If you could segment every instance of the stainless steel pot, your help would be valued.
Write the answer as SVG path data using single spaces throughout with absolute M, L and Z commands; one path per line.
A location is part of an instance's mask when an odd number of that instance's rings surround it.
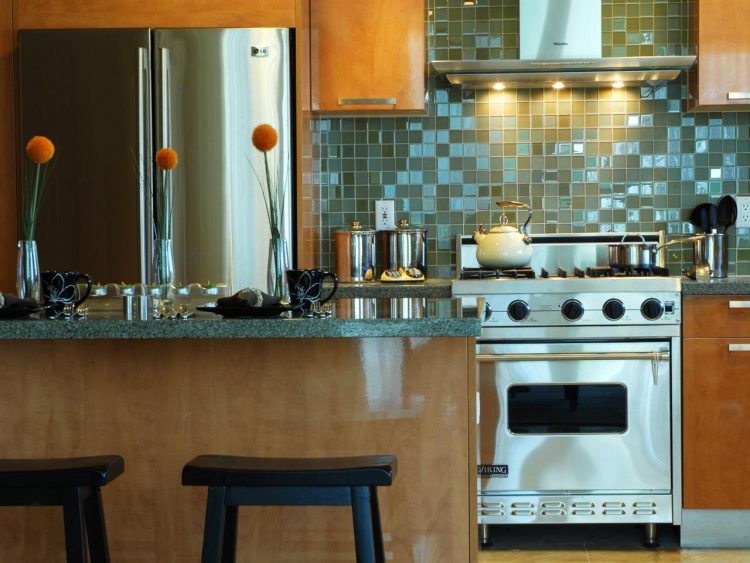
M 658 254 L 661 249 L 674 245 L 700 240 L 704 239 L 704 234 L 697 235 L 675 239 L 661 244 L 655 243 L 647 243 L 641 234 L 634 234 L 626 233 L 618 244 L 610 244 L 608 249 L 609 255 L 609 266 L 616 269 L 626 269 L 630 268 L 649 269 L 659 265 L 659 258 Z M 635 236 L 640 238 L 642 242 L 626 243 L 625 239 L 630 236 Z
M 349 229 L 342 229 L 334 232 L 334 246 L 336 273 L 340 282 L 361 282 L 374 280 L 375 274 L 375 231 L 371 229 L 363 229 L 359 221 L 353 221 Z
M 410 226 L 407 220 L 401 220 L 396 230 L 379 231 L 378 241 L 379 249 L 379 271 L 406 269 L 407 270 L 415 268 L 421 272 L 426 277 L 426 249 L 427 229 L 419 227 Z

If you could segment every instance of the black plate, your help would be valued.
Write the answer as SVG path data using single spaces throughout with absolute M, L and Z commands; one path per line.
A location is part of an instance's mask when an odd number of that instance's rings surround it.
M 277 305 L 262 307 L 252 307 L 200 306 L 195 308 L 200 311 L 215 313 L 226 318 L 257 318 L 277 316 L 288 311 L 293 311 L 298 308 L 286 305 L 279 304 Z
M 28 318 L 32 314 L 36 313 L 42 310 L 41 308 L 0 308 L 0 320 L 21 319 Z

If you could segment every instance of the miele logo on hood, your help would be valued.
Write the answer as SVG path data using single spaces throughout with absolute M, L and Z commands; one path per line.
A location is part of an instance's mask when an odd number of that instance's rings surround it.
M 549 59 L 600 58 L 602 54 L 601 25 L 601 0 L 520 0 L 520 59 Z

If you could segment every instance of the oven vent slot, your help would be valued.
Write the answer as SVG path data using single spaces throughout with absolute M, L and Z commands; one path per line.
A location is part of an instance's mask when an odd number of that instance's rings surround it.
M 625 510 L 621 509 L 604 509 L 602 513 L 606 516 L 624 515 L 626 514 Z
M 572 515 L 577 516 L 591 516 L 595 514 L 595 511 L 592 509 L 573 509 L 572 511 Z
M 647 515 L 656 515 L 657 511 L 654 509 L 636 509 L 632 511 L 634 515 L 644 516 Z
M 541 511 L 541 515 L 544 516 L 565 516 L 565 511 L 560 509 L 546 509 Z
M 511 511 L 511 515 L 514 516 L 533 516 L 535 515 L 535 511 L 530 509 L 515 509 Z

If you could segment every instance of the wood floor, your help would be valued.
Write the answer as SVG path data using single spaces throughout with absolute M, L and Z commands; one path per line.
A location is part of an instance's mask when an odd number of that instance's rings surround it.
M 644 562 L 693 562 L 750 563 L 750 550 L 680 550 L 677 530 L 670 526 L 659 526 L 659 548 L 652 549 L 643 547 L 643 528 L 638 526 L 492 526 L 493 545 L 489 548 L 480 549 L 478 563 L 555 563 L 559 562 L 574 563 Z

